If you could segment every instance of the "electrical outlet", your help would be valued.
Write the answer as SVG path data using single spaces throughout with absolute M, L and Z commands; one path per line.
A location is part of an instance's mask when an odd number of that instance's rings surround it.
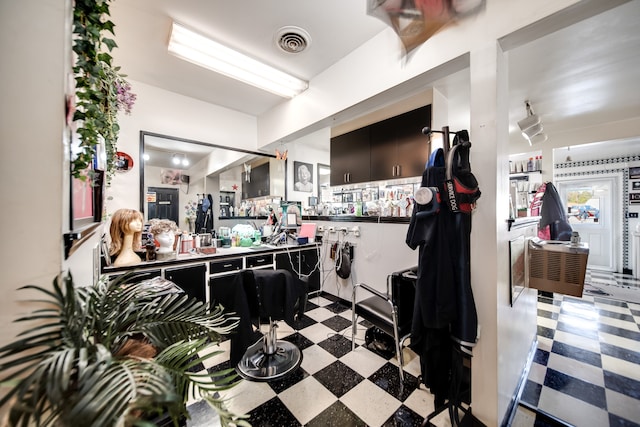
M 348 231 L 346 227 L 341 227 L 340 230 L 341 232 L 346 234 Z
M 324 226 L 318 226 L 317 229 L 317 231 L 321 233 L 324 232 Z
M 354 234 L 355 237 L 359 237 L 360 235 L 360 230 L 359 226 L 353 226 L 350 231 Z
M 335 228 L 331 226 L 329 228 L 328 226 L 328 230 L 330 233 L 334 233 L 335 232 Z
M 638 213 L 636 212 L 629 212 L 628 215 L 629 218 L 638 218 Z

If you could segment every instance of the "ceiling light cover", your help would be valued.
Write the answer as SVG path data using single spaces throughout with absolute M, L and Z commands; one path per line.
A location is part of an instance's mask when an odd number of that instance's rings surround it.
M 286 98 L 292 98 L 308 88 L 308 82 L 299 79 L 249 57 L 188 29 L 181 25 L 174 22 L 169 43 L 168 50 L 171 54 L 211 70 Z
M 524 132 L 528 129 L 541 123 L 540 117 L 536 114 L 532 115 L 527 117 L 519 121 L 518 125 L 523 133 Z

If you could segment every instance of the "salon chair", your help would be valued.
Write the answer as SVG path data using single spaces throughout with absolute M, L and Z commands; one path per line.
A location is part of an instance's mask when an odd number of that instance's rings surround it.
M 304 313 L 307 291 L 306 283 L 300 280 L 290 272 L 286 270 L 277 270 L 260 269 L 256 270 L 244 270 L 243 275 L 243 285 L 252 322 L 261 334 L 260 328 L 266 322 L 269 326 L 269 330 L 254 343 L 247 348 L 237 365 L 238 374 L 247 380 L 262 381 L 281 378 L 293 372 L 300 366 L 302 359 L 302 354 L 299 348 L 294 344 L 277 338 L 278 321 L 285 321 L 290 327 L 295 328 L 295 319 Z
M 357 330 L 357 317 L 362 317 L 394 338 L 396 355 L 398 359 L 400 380 L 404 381 L 403 367 L 404 363 L 403 350 L 405 342 L 410 336 L 415 296 L 415 285 L 417 278 L 417 267 L 393 273 L 388 276 L 386 293 L 381 292 L 363 283 L 358 283 L 353 287 L 352 296 L 352 350 L 355 350 L 355 337 Z M 358 290 L 365 291 L 371 295 L 356 303 Z

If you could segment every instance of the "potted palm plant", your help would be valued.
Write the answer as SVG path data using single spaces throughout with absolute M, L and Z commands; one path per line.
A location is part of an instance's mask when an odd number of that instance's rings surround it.
M 144 280 L 134 274 L 126 274 L 112 280 L 102 279 L 96 286 L 76 287 L 70 274 L 62 274 L 54 280 L 52 290 L 36 286 L 26 286 L 45 294 L 44 300 L 32 301 L 41 307 L 16 322 L 34 323 L 11 343 L 0 349 L 0 372 L 4 373 L 1 383 L 12 387 L 0 401 L 0 406 L 8 405 L 10 425 L 65 426 L 134 426 L 153 425 L 159 416 L 178 426 L 188 417 L 187 403 L 188 399 L 204 399 L 217 410 L 222 425 L 249 426 L 244 417 L 229 412 L 220 393 L 234 386 L 239 380 L 233 369 L 212 373 L 198 373 L 203 361 L 221 352 L 209 349 L 236 326 L 237 319 L 223 315 L 220 306 L 209 310 L 202 302 L 188 296 L 173 283 L 158 277 Z

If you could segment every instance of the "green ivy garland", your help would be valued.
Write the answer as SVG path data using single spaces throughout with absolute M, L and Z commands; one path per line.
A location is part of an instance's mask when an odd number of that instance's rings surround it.
M 78 123 L 77 132 L 80 138 L 79 149 L 72 161 L 71 176 L 84 180 L 91 168 L 99 144 L 103 141 L 106 149 L 106 178 L 109 183 L 115 169 L 116 144 L 120 128 L 117 119 L 118 110 L 124 110 L 128 115 L 135 100 L 136 96 L 130 91 L 131 87 L 120 73 L 120 67 L 113 67 L 110 52 L 118 46 L 113 39 L 102 34 L 109 33 L 114 36 L 114 24 L 109 18 L 109 4 L 111 0 L 75 0 L 73 11 L 73 50 L 76 58 L 74 66 L 76 107 L 72 120 Z

